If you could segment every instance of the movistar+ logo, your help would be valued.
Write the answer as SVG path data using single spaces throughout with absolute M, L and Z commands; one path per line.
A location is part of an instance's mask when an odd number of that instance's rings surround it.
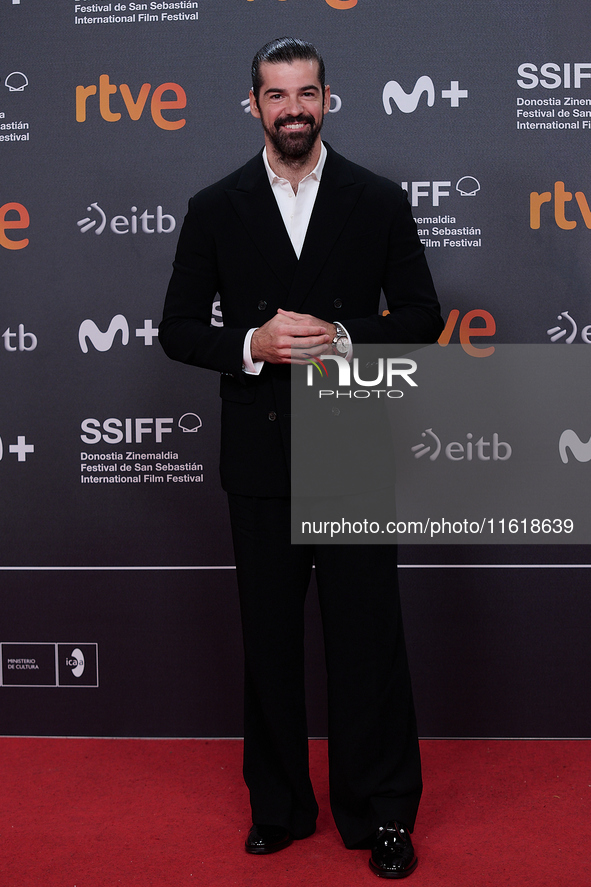
M 577 461 L 582 463 L 591 461 L 591 436 L 585 444 L 572 429 L 567 429 L 561 435 L 559 441 L 559 451 L 562 462 L 566 464 L 569 460 L 568 449 Z
M 92 319 L 86 319 L 80 324 L 78 337 L 80 347 L 83 353 L 89 353 L 88 342 L 89 340 L 97 351 L 106 352 L 113 346 L 117 333 L 121 333 L 121 345 L 127 345 L 129 341 L 129 324 L 124 315 L 118 314 L 112 318 L 106 332 L 102 331 Z M 151 345 L 158 334 L 158 327 L 154 328 L 151 319 L 145 319 L 143 328 L 136 328 L 135 333 L 136 337 L 144 338 L 144 345 Z
M 384 87 L 382 97 L 384 109 L 388 115 L 392 115 L 392 103 L 393 101 L 400 111 L 407 114 L 416 111 L 421 98 L 426 93 L 426 102 L 428 107 L 432 107 L 435 103 L 436 93 L 435 86 L 430 76 L 422 75 L 417 80 L 414 87 L 410 92 L 406 92 L 398 81 L 394 80 L 388 81 Z M 468 98 L 468 90 L 460 88 L 459 80 L 452 80 L 448 89 L 441 89 L 441 98 L 450 100 L 450 107 L 459 108 L 461 99 Z

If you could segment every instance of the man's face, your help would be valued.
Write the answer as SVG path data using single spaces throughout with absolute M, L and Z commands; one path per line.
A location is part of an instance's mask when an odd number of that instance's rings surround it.
M 330 108 L 330 89 L 326 85 L 324 97 L 318 75 L 318 63 L 314 60 L 298 60 L 292 63 L 262 63 L 260 70 L 262 82 L 257 103 L 251 90 L 250 97 L 250 108 L 253 116 L 261 119 L 268 149 L 274 149 L 284 161 L 297 160 L 309 154 L 319 137 L 324 115 Z

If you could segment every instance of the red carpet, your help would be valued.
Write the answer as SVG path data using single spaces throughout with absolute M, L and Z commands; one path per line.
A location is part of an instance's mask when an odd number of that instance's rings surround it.
M 321 809 L 317 835 L 270 857 L 249 857 L 241 847 L 250 823 L 247 796 L 241 780 L 241 742 L 236 740 L 120 740 L 0 738 L 2 801 L 0 808 L 0 887 L 188 887 L 192 885 L 255 887 L 351 887 L 386 884 L 367 869 L 368 851 L 346 851 L 340 841 L 328 809 L 325 741 L 311 741 L 312 775 Z M 591 742 L 582 741 L 429 740 L 422 743 L 425 791 L 414 838 L 420 866 L 404 884 L 420 887 L 587 887 L 591 882 Z

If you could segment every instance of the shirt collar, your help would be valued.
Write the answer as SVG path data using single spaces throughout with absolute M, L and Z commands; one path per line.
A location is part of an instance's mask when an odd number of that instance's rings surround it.
M 312 177 L 320 182 L 327 155 L 327 149 L 323 142 L 321 142 L 321 150 L 319 160 L 315 167 L 310 173 L 306 175 L 302 181 Z M 263 160 L 270 184 L 272 185 L 278 182 L 287 181 L 276 174 L 269 165 L 266 146 L 264 146 L 262 154 Z

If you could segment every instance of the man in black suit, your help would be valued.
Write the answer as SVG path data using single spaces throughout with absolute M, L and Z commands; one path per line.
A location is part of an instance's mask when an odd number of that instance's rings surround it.
M 309 777 L 303 655 L 304 601 L 314 562 L 323 621 L 328 679 L 330 786 L 333 815 L 346 847 L 371 847 L 370 867 L 379 876 L 398 879 L 411 873 L 417 865 L 411 838 L 422 787 L 417 734 L 399 603 L 394 545 L 290 545 L 290 367 L 293 346 L 315 355 L 333 353 L 350 358 L 356 343 L 423 343 L 435 341 L 442 328 L 438 302 L 406 196 L 398 186 L 346 160 L 320 141 L 320 130 L 331 99 L 322 60 L 313 45 L 287 37 L 267 44 L 254 56 L 250 110 L 262 122 L 266 149 L 243 167 L 192 198 L 180 236 L 159 337 L 169 357 L 220 372 L 222 405 L 221 479 L 228 494 L 240 598 L 245 654 L 245 727 L 244 774 L 250 793 L 253 823 L 245 847 L 252 854 L 272 853 L 314 833 L 318 809 Z M 210 326 L 211 306 L 217 292 L 221 300 L 224 328 Z M 378 310 L 382 290 L 390 311 L 385 317 Z

